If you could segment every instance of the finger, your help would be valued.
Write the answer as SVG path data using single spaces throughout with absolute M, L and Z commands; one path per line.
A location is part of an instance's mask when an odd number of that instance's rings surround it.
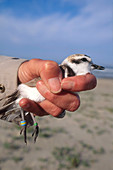
M 96 77 L 92 74 L 85 74 L 87 75 L 79 76 L 69 77 L 62 80 L 61 84 L 62 88 L 62 89 L 71 91 L 76 92 L 88 90 L 90 90 L 96 87 L 97 81 L 96 82 Z
M 38 104 L 28 99 L 25 99 L 25 98 L 21 100 L 20 103 L 19 103 L 22 108 L 26 111 L 34 113 L 36 115 L 40 116 L 51 115 L 55 117 L 59 116 L 63 111 L 64 110 L 56 106 L 50 102 L 46 100 L 42 101 L 44 102 L 38 103 Z
M 29 65 L 28 66 L 30 69 L 29 68 L 30 72 L 32 78 L 33 76 L 32 80 L 35 77 L 39 77 L 37 76 L 41 77 L 41 78 L 50 91 L 54 93 L 57 93 L 61 91 L 61 87 L 62 73 L 57 63 L 53 61 L 47 60 L 33 59 L 29 61 Z
M 44 109 L 47 113 L 55 117 L 58 117 L 64 110 L 58 107 L 49 101 L 48 100 L 44 100 L 44 101 L 39 103 L 39 106 Z
M 78 108 L 80 104 L 80 100 L 78 95 L 77 94 L 69 93 L 71 92 L 62 91 L 61 93 L 55 94 L 51 93 L 48 89 L 43 82 L 44 81 L 41 81 L 37 82 L 37 88 L 41 94 L 43 96 L 48 100 L 57 106 L 63 109 L 64 110 L 74 111 Z
M 36 103 L 29 99 L 25 98 L 21 99 L 19 103 L 20 107 L 22 107 L 24 110 L 35 114 L 35 115 L 42 116 L 48 115 L 48 113 L 44 110 L 42 109 L 44 108 L 42 108 Z

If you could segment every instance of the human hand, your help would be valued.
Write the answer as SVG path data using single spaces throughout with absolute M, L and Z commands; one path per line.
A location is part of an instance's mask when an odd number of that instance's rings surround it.
M 18 76 L 21 83 L 24 83 L 29 81 L 37 77 L 41 77 L 41 81 L 37 82 L 36 86 L 40 93 L 46 98 L 43 102 L 39 103 L 36 103 L 28 99 L 22 99 L 19 104 L 25 110 L 33 113 L 37 115 L 42 116 L 50 114 L 56 117 L 61 114 L 64 110 L 74 111 L 78 108 L 80 104 L 80 100 L 78 95 L 71 92 L 76 92 L 80 91 L 89 90 L 95 87 L 96 85 L 96 79 L 92 74 L 88 74 L 84 76 L 69 77 L 62 80 L 62 73 L 57 63 L 49 60 L 32 59 L 32 60 L 26 62 L 21 65 L 18 72 Z

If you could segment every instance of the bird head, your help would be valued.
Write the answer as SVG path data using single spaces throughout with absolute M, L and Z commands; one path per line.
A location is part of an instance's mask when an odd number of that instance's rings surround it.
M 79 75 L 84 75 L 88 73 L 92 73 L 90 72 L 95 69 L 101 70 L 104 70 L 104 67 L 102 66 L 97 65 L 93 63 L 91 57 L 87 56 L 89 55 L 81 54 L 74 54 L 68 57 L 62 62 L 60 66 L 65 70 L 64 77 L 74 76 Z

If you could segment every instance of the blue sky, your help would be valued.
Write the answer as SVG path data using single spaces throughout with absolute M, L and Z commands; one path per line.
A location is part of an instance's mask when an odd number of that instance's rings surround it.
M 55 61 L 60 62 L 69 55 L 76 53 L 82 53 L 90 55 L 95 63 L 99 64 L 108 65 L 113 65 L 113 9 L 113 5 L 112 0 L 97 0 L 93 1 L 89 0 L 30 0 L 0 0 L 0 54 L 3 55 L 25 58 L 29 59 L 34 58 L 50 59 Z

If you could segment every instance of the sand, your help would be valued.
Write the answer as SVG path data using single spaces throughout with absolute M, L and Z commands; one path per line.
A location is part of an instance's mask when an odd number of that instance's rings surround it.
M 81 101 L 81 105 L 79 109 L 75 112 L 67 112 L 65 118 L 61 119 L 57 119 L 49 116 L 41 118 L 37 118 L 40 126 L 40 134 L 38 140 L 34 145 L 31 135 L 31 129 L 29 129 L 28 134 L 28 142 L 27 147 L 23 141 L 23 137 L 19 135 L 19 131 L 18 127 L 12 124 L 1 121 L 0 122 L 0 170 L 10 170 L 14 169 L 19 170 L 64 170 L 72 169 L 85 170 L 113 170 L 113 80 L 107 79 L 98 79 L 98 83 L 97 87 L 93 90 L 85 92 L 80 93 Z

